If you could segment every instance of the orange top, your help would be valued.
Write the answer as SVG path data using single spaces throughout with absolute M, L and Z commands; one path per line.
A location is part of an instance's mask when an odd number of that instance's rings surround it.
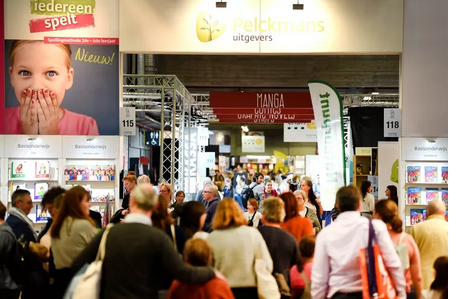
M 235 299 L 230 287 L 227 282 L 219 278 L 213 278 L 204 284 L 196 285 L 187 285 L 183 284 L 176 280 L 174 280 L 169 290 L 168 295 L 168 299 L 178 299 L 182 298 L 193 299 L 211 299 L 215 298 L 222 299 Z
M 314 235 L 313 228 L 313 226 L 311 220 L 305 217 L 300 217 L 299 215 L 281 224 L 281 228 L 293 235 L 296 239 L 298 243 L 299 245 L 299 243 L 302 238 L 302 237 L 307 236 Z

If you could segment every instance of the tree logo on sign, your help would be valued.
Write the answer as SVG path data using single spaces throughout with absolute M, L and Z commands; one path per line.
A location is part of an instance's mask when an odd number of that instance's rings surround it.
M 209 42 L 214 40 L 220 37 L 224 33 L 226 29 L 226 25 L 218 20 L 213 20 L 211 15 L 208 11 L 204 11 L 199 13 L 197 18 L 196 25 L 196 31 L 198 39 L 202 42 Z

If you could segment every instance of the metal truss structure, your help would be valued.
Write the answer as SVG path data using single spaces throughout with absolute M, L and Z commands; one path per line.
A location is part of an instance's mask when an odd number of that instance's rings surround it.
M 187 162 L 183 154 L 186 141 L 189 141 L 189 133 L 186 134 L 185 130 L 195 126 L 196 122 L 192 122 L 191 109 L 194 100 L 192 96 L 176 76 L 127 74 L 123 76 L 123 103 L 124 107 L 134 107 L 140 116 L 139 120 L 143 119 L 150 122 L 158 124 L 161 131 L 160 146 L 160 163 L 159 182 L 169 182 L 176 189 L 184 189 L 184 179 L 183 174 Z
M 187 183 L 184 179 L 185 170 L 190 167 L 190 163 L 185 154 L 185 150 L 190 148 L 190 132 L 191 128 L 208 125 L 208 122 L 214 122 L 218 121 L 211 108 L 209 94 L 191 94 L 175 75 L 129 74 L 124 74 L 123 79 L 123 107 L 135 107 L 137 116 L 137 122 L 143 124 L 148 123 L 154 125 L 161 130 L 160 149 L 160 163 L 159 182 L 169 182 L 177 190 L 188 190 Z M 341 96 L 344 107 L 368 106 L 378 106 L 399 107 L 399 94 L 342 94 Z M 203 147 L 199 147 L 198 152 L 203 151 Z

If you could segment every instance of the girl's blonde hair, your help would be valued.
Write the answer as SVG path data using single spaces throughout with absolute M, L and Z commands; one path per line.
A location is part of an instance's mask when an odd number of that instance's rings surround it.
M 234 227 L 238 227 L 242 225 L 246 225 L 246 221 L 242 211 L 238 203 L 234 200 L 230 198 L 224 198 L 218 205 L 214 216 L 213 223 L 213 228 L 214 230 Z
M 44 41 L 38 40 L 14 40 L 11 46 L 9 58 L 10 58 L 11 66 L 12 68 L 14 64 L 14 59 L 15 55 L 20 48 L 21 46 L 26 45 L 40 43 L 44 43 Z M 64 51 L 66 55 L 66 64 L 68 69 L 72 68 L 71 61 L 71 55 L 72 53 L 71 48 L 69 44 L 53 44 L 58 47 Z

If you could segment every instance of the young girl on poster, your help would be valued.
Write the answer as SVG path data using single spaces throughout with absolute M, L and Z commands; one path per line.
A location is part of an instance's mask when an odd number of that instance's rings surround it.
M 57 135 L 99 135 L 96 121 L 88 116 L 72 112 L 60 107 L 66 92 L 72 87 L 74 71 L 71 65 L 71 50 L 69 44 L 46 44 L 42 41 L 34 40 L 17 40 L 12 43 L 10 54 L 10 65 L 9 72 L 12 85 L 19 103 L 18 107 L 9 108 L 5 109 L 5 133 L 10 134 Z

